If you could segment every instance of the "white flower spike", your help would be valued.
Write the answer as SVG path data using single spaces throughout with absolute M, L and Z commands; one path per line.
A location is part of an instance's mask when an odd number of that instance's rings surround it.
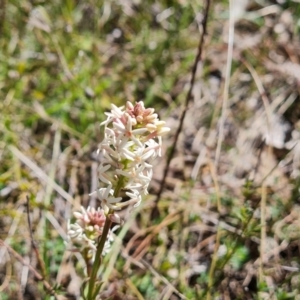
M 101 164 L 99 170 L 100 191 L 103 188 L 114 188 L 122 181 L 121 189 L 127 190 L 126 194 L 130 199 L 126 201 L 116 195 L 111 195 L 111 197 L 103 197 L 102 193 L 98 192 L 98 197 L 101 203 L 102 208 L 107 207 L 114 210 L 134 203 L 136 207 L 140 202 L 140 193 L 147 194 L 147 190 L 152 177 L 152 168 L 151 161 L 156 157 L 161 155 L 161 136 L 169 132 L 170 128 L 164 126 L 166 122 L 158 120 L 158 115 L 155 113 L 153 108 L 146 109 L 142 101 L 134 105 L 128 101 L 124 107 L 117 107 L 112 104 L 111 112 L 106 114 L 108 119 L 101 124 L 105 126 L 104 132 L 105 136 L 99 147 L 99 152 L 103 154 Z
M 99 189 L 91 194 L 96 194 L 102 207 L 96 210 L 92 208 L 85 209 L 81 207 L 81 212 L 74 212 L 76 220 L 75 224 L 68 224 L 68 236 L 73 245 L 77 245 L 81 250 L 88 249 L 93 255 L 96 252 L 99 239 L 102 234 L 107 219 L 115 223 L 121 224 L 120 217 L 114 212 L 122 209 L 127 206 L 137 207 L 142 202 L 142 195 L 148 195 L 148 187 L 151 180 L 153 172 L 151 163 L 157 156 L 161 156 L 161 137 L 170 131 L 170 128 L 164 126 L 165 122 L 159 120 L 153 108 L 145 108 L 144 103 L 141 101 L 134 104 L 127 102 L 125 106 L 119 107 L 112 104 L 110 112 L 106 113 L 107 119 L 99 125 L 104 126 L 104 138 L 99 147 L 97 153 L 101 155 L 101 163 L 98 169 Z M 102 255 L 108 252 L 112 241 L 112 231 L 109 230 L 103 250 Z

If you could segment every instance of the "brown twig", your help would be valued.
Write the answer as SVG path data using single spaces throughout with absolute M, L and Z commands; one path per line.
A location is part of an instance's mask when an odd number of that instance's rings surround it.
M 142 259 L 140 261 L 157 279 L 161 281 L 172 290 L 172 292 L 182 299 L 180 300 L 187 299 L 186 296 L 181 293 L 170 283 L 168 279 L 156 271 L 151 264 L 149 264 L 146 260 Z
M 30 204 L 28 194 L 26 197 L 27 205 L 26 204 L 27 213 L 27 219 L 29 230 L 31 242 L 31 244 L 37 258 L 39 266 L 41 269 L 42 275 L 44 279 L 46 276 L 45 264 L 41 258 L 40 254 L 33 237 L 33 233 L 30 216 Z
M 59 298 L 49 283 L 45 280 L 41 274 L 37 271 L 27 262 L 14 250 L 11 247 L 4 243 L 4 242 L 1 238 L 0 241 L 0 246 L 5 247 L 9 252 L 15 258 L 25 266 L 27 266 L 37 279 L 37 280 L 42 281 L 43 284 L 45 288 L 50 295 L 54 296 L 56 300 L 59 300 Z
M 162 192 L 164 188 L 171 161 L 174 155 L 179 135 L 182 130 L 183 124 L 187 110 L 188 110 L 188 105 L 192 97 L 192 93 L 194 85 L 198 64 L 198 62 L 202 60 L 202 55 L 204 43 L 205 36 L 207 32 L 207 23 L 210 4 L 210 0 L 206 0 L 206 4 L 204 10 L 204 14 L 202 24 L 202 31 L 198 46 L 198 52 L 195 59 L 191 73 L 190 87 L 186 97 L 184 108 L 182 112 L 177 130 L 174 137 L 174 141 L 169 153 L 164 171 L 163 178 L 160 185 L 160 188 L 157 194 L 156 198 L 154 202 L 155 205 L 154 210 L 157 208 L 157 203 L 159 202 Z
M 160 224 L 156 226 L 155 227 L 153 231 L 143 239 L 143 240 L 135 250 L 132 256 L 138 260 L 142 258 L 147 251 L 152 239 L 165 227 L 171 224 L 177 222 L 180 217 L 176 212 L 174 215 L 174 216 L 164 219 L 164 221 Z

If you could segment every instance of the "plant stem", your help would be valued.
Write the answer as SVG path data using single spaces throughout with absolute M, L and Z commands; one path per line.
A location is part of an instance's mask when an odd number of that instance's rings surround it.
M 95 260 L 92 269 L 89 281 L 88 293 L 87 300 L 94 300 L 96 295 L 94 295 L 95 285 L 98 271 L 101 265 L 102 259 L 102 254 L 109 231 L 112 224 L 110 217 L 114 212 L 114 210 L 110 209 L 107 215 L 107 216 L 103 230 L 101 237 L 97 246 L 97 252 L 96 250 Z M 118 196 L 124 184 L 124 176 L 120 176 L 116 187 L 114 191 L 114 197 Z
M 87 299 L 90 300 L 94 300 L 94 288 L 97 275 L 99 269 L 101 264 L 102 258 L 102 254 L 103 250 L 112 222 L 109 217 L 109 215 L 113 213 L 113 210 L 110 210 L 104 226 L 103 232 L 97 247 L 97 251 L 95 257 L 95 262 L 94 262 L 91 274 L 89 281 L 89 286 Z

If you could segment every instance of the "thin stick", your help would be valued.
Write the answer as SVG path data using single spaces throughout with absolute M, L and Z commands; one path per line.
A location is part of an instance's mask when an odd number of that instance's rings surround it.
M 5 277 L 0 286 L 0 294 L 8 287 L 11 281 L 13 267 L 11 262 L 7 260 L 6 267 Z
M 59 299 L 58 296 L 53 289 L 49 283 L 45 280 L 41 274 L 37 271 L 27 262 L 14 250 L 11 247 L 4 243 L 4 242 L 1 238 L 0 241 L 0 246 L 2 246 L 6 248 L 9 252 L 12 255 L 20 262 L 25 266 L 27 266 L 37 279 L 37 280 L 42 281 L 45 288 L 50 295 L 54 296 L 57 300 Z
M 271 132 L 271 126 L 272 110 L 270 104 L 270 100 L 269 100 L 265 89 L 258 74 L 251 64 L 248 63 L 247 60 L 240 56 L 240 59 L 241 61 L 246 67 L 250 73 L 254 80 L 261 97 L 265 109 L 267 120 L 267 128 L 271 139 L 272 139 Z
M 210 290 L 213 285 L 214 281 L 214 273 L 216 266 L 218 258 L 218 254 L 217 253 L 220 245 L 221 231 L 221 227 L 219 226 L 217 230 L 216 240 L 215 244 L 214 251 L 212 259 L 211 264 L 209 271 L 208 282 L 208 291 L 207 295 L 206 300 L 210 300 L 211 298 L 211 292 Z
M 264 278 L 263 273 L 263 263 L 265 252 L 266 244 L 265 246 L 267 236 L 266 229 L 266 207 L 267 197 L 266 184 L 265 179 L 262 184 L 261 191 L 261 199 L 260 203 L 261 213 L 261 235 L 260 254 L 259 277 L 259 282 L 262 283 Z M 267 129 L 271 142 L 273 138 L 273 134 L 271 130 L 271 123 L 272 113 L 269 100 L 267 94 L 261 81 L 255 69 L 241 56 L 241 60 L 247 68 L 251 74 L 257 86 L 259 92 L 261 96 L 265 110 L 266 116 Z M 270 158 L 272 154 L 272 146 L 270 143 L 267 148 L 267 154 Z
M 44 181 L 49 185 L 51 185 L 54 190 L 58 193 L 66 200 L 72 204 L 73 204 L 73 200 L 72 196 L 68 193 L 45 173 L 42 169 L 38 166 L 19 150 L 15 147 L 13 146 L 9 146 L 9 150 L 26 165 L 32 170 L 34 171 L 38 178 Z
M 141 263 L 147 268 L 148 268 L 150 272 L 156 276 L 156 278 L 157 278 L 167 285 L 173 292 L 174 293 L 182 299 L 187 299 L 184 295 L 179 292 L 169 281 L 167 278 L 157 272 L 146 260 L 142 259 L 141 258 Z
M 224 130 L 225 122 L 227 114 L 228 99 L 229 95 L 229 89 L 231 69 L 232 59 L 233 54 L 234 34 L 234 26 L 235 22 L 234 18 L 233 7 L 234 5 L 232 0 L 229 1 L 230 13 L 229 23 L 228 44 L 227 59 L 226 68 L 225 81 L 223 94 L 222 109 L 220 120 L 219 130 L 219 134 L 217 144 L 215 159 L 215 166 L 216 172 L 218 169 L 218 164 L 220 159 L 221 149 L 222 144 L 224 137 Z
M 210 0 L 206 0 L 206 4 L 204 10 L 204 15 L 202 23 L 202 33 L 199 41 L 198 48 L 198 52 L 195 59 L 192 70 L 191 74 L 190 87 L 186 97 L 185 104 L 184 108 L 181 115 L 179 125 L 175 134 L 174 139 L 173 145 L 170 150 L 167 160 L 166 166 L 165 167 L 163 176 L 158 193 L 154 202 L 155 208 L 160 199 L 162 192 L 164 188 L 168 171 L 169 171 L 170 163 L 174 155 L 178 139 L 183 126 L 183 124 L 188 107 L 188 105 L 192 97 L 192 93 L 194 85 L 195 79 L 196 74 L 198 66 L 198 62 L 202 60 L 202 55 L 205 37 L 207 30 L 207 23 L 210 4 Z
M 31 242 L 31 244 L 37 258 L 39 266 L 40 266 L 43 278 L 47 277 L 46 276 L 46 271 L 44 262 L 41 258 L 40 254 L 33 237 L 33 233 L 30 216 L 30 204 L 28 194 L 26 197 L 27 203 L 26 207 L 27 211 L 27 219 L 29 230 Z

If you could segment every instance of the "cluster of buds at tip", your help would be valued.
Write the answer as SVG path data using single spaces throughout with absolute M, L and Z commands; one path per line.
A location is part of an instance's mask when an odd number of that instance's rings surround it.
M 114 212 L 128 206 L 138 206 L 142 200 L 142 196 L 148 194 L 148 187 L 152 177 L 152 160 L 161 155 L 161 137 L 169 132 L 169 128 L 165 126 L 165 122 L 159 120 L 153 108 L 145 108 L 143 102 L 139 102 L 134 105 L 128 101 L 124 107 L 118 107 L 112 104 L 112 110 L 106 113 L 107 119 L 100 124 L 104 127 L 104 138 L 99 147 L 98 152 L 101 156 L 101 162 L 98 170 L 99 182 L 99 189 L 92 194 L 96 193 L 102 208 L 97 210 L 89 209 L 85 211 L 82 207 L 82 212 L 74 214 L 77 220 L 75 224 L 69 224 L 69 229 L 68 233 L 70 240 L 90 249 L 95 250 L 97 238 L 101 235 L 106 217 L 110 218 L 113 223 L 120 223 L 120 217 Z M 107 237 L 108 244 L 112 237 Z

